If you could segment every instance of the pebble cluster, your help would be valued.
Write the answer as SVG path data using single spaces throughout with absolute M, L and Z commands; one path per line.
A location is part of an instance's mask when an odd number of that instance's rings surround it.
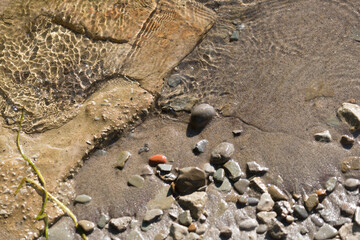
M 202 168 L 196 167 L 187 167 L 175 170 L 167 161 L 166 156 L 159 154 L 149 158 L 149 166 L 143 169 L 140 174 L 131 176 L 128 180 L 128 186 L 140 188 L 144 186 L 145 176 L 155 174 L 171 187 L 171 193 L 176 201 L 176 210 L 148 209 L 142 219 L 130 216 L 125 216 L 110 219 L 108 215 L 102 214 L 97 224 L 86 220 L 80 220 L 79 224 L 92 240 L 92 232 L 104 229 L 113 234 L 103 234 L 102 240 L 118 240 L 117 233 L 127 233 L 126 240 L 143 239 L 148 239 L 147 233 L 153 225 L 170 218 L 171 222 L 165 222 L 168 230 L 161 231 L 155 236 L 155 240 L 169 239 L 318 239 L 341 239 L 345 240 L 360 239 L 360 202 L 358 197 L 360 182 L 358 178 L 329 177 L 321 189 L 308 193 L 290 193 L 273 184 L 267 183 L 263 178 L 270 170 L 261 164 L 254 161 L 247 162 L 245 172 L 233 157 L 236 150 L 231 142 L 222 142 L 211 150 L 211 158 Z M 220 211 L 226 212 L 230 203 L 243 214 L 236 225 L 218 227 L 208 223 L 211 216 L 215 216 Z M 189 123 L 203 129 L 215 115 L 215 110 L 207 104 L 202 104 L 197 107 L 196 115 L 190 119 L 197 124 Z M 343 173 L 360 169 L 360 158 L 356 156 L 343 160 L 341 168 Z M 131 160 L 131 153 L 124 151 L 119 154 L 119 160 L 114 164 L 116 168 L 122 169 L 126 168 L 126 162 Z M 209 141 L 204 139 L 195 144 L 193 150 L 194 154 L 201 154 L 207 151 L 206 147 Z M 213 200 L 211 195 L 214 188 L 221 197 L 221 205 L 216 208 L 206 208 Z M 315 141 L 328 142 L 332 140 L 329 131 L 315 134 Z M 345 119 L 351 126 L 357 129 L 360 125 L 360 106 L 358 112 L 351 115 L 347 112 L 346 117 L 358 115 L 359 121 Z M 75 199 L 76 203 L 85 204 L 91 201 L 91 197 L 86 195 L 78 195 Z M 234 137 L 241 137 L 242 130 L 233 130 Z M 342 144 L 348 144 L 352 137 L 346 136 L 346 140 L 341 140 Z M 50 229 L 50 234 L 56 235 L 56 226 Z M 139 228 L 135 225 L 138 220 L 142 221 Z M 352 106 L 345 111 L 350 111 L 355 108 Z M 61 239 L 75 239 L 73 234 L 70 238 Z M 343 109 L 349 104 L 343 104 Z M 214 238 L 214 231 L 218 237 Z M 207 235 L 208 231 L 213 234 Z

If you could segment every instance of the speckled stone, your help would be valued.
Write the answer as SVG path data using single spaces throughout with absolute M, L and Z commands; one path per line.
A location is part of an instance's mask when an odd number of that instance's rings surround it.
M 139 175 L 132 175 L 128 180 L 128 185 L 133 186 L 137 188 L 142 188 L 144 183 L 144 178 Z
M 335 228 L 328 224 L 324 224 L 314 235 L 314 239 L 319 240 L 323 240 L 335 237 L 336 236 L 338 232 Z
M 275 203 L 274 202 L 272 199 L 270 194 L 268 193 L 263 193 L 260 198 L 259 202 L 257 206 L 257 210 L 260 211 L 270 211 L 273 207 Z
M 228 174 L 228 178 L 234 181 L 236 181 L 245 175 L 242 171 L 239 164 L 236 161 L 232 160 L 228 160 L 223 166 L 227 172 Z
M 210 163 L 215 164 L 223 164 L 229 160 L 230 160 L 235 150 L 234 145 L 230 143 L 226 142 L 223 142 L 221 143 L 215 147 L 211 154 L 211 158 Z
M 108 222 L 109 222 L 110 218 L 109 216 L 105 214 L 101 214 L 100 218 L 97 224 L 98 228 L 102 229 L 102 227 L 103 229 Z
M 160 209 L 150 209 L 152 210 L 148 210 L 145 215 L 143 219 L 146 222 L 152 222 L 157 220 L 163 215 L 163 211 Z
M 92 199 L 90 196 L 84 194 L 76 196 L 75 201 L 74 199 L 75 203 L 79 203 L 84 204 L 90 202 Z
M 305 206 L 308 212 L 309 212 L 316 207 L 319 202 L 318 195 L 315 193 L 311 193 L 313 194 L 310 194 L 308 198 L 305 201 Z
M 309 216 L 307 211 L 303 205 L 295 205 L 294 210 L 295 214 L 301 219 L 305 219 Z
M 238 181 L 234 183 L 234 187 L 236 191 L 238 191 L 239 194 L 244 194 L 248 189 L 248 187 L 250 183 L 250 181 L 246 179 L 239 179 Z
M 223 182 L 225 175 L 225 170 L 222 168 L 220 168 L 215 171 L 217 172 L 215 172 L 213 177 L 216 182 Z
M 331 192 L 335 189 L 337 183 L 337 179 L 336 177 L 333 177 L 329 178 L 325 184 L 326 191 L 330 193 Z
M 314 137 L 316 141 L 323 142 L 327 142 L 325 143 L 331 142 L 332 139 L 331 136 L 330 132 L 327 129 L 326 131 L 318 133 L 315 134 Z
M 116 162 L 115 166 L 116 168 L 123 169 L 125 165 L 125 164 L 131 157 L 131 153 L 127 151 L 121 151 L 119 154 L 119 156 Z
M 195 129 L 199 129 L 199 130 L 205 127 L 212 119 L 216 114 L 216 112 L 214 108 L 211 105 L 203 103 L 204 104 L 195 105 L 191 111 L 190 125 Z
M 95 227 L 95 224 L 93 222 L 86 220 L 82 220 L 78 221 L 78 224 L 85 233 L 89 233 L 93 231 Z

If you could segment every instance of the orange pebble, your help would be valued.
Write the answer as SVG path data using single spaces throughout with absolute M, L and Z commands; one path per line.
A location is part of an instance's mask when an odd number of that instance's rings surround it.
M 193 223 L 188 226 L 188 231 L 191 232 L 195 232 L 196 230 L 196 228 L 195 223 L 194 225 Z
M 167 160 L 166 156 L 159 154 L 157 155 L 155 155 L 149 158 L 149 163 L 152 164 L 157 164 L 166 163 L 167 161 Z

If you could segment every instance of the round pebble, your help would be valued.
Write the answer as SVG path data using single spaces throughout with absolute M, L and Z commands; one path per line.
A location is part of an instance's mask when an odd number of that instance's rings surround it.
M 89 233 L 93 231 L 95 227 L 95 224 L 93 222 L 86 220 L 80 220 L 78 223 L 78 224 L 85 233 Z
M 344 185 L 346 189 L 352 191 L 356 190 L 359 186 L 360 185 L 360 181 L 357 179 L 353 178 L 349 178 L 345 181 Z
M 201 104 L 196 106 L 192 109 L 191 114 L 190 125 L 195 129 L 201 129 L 205 127 L 212 119 L 216 114 L 216 112 L 214 108 L 208 104 Z
M 78 195 L 75 199 L 75 201 L 74 199 L 75 203 L 80 203 L 84 204 L 90 202 L 92 198 L 90 196 L 83 194 L 82 195 Z

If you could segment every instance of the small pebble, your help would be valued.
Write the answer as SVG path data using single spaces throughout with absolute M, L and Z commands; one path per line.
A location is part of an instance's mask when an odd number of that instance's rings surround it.
M 267 187 L 263 181 L 260 177 L 255 177 L 250 180 L 250 186 L 256 191 L 261 192 L 259 193 L 264 193 L 268 191 Z
M 128 180 L 128 185 L 133 186 L 137 188 L 142 188 L 144 183 L 144 178 L 139 175 L 132 175 Z
M 345 188 L 350 191 L 354 191 L 354 190 L 358 189 L 359 185 L 360 185 L 360 181 L 357 179 L 353 178 L 350 178 L 346 179 L 346 180 L 344 184 Z
M 202 140 L 201 140 L 198 142 L 196 144 L 193 149 L 194 154 L 199 155 L 197 154 L 203 153 L 205 152 L 205 148 L 208 143 L 208 140 L 204 139 Z
M 287 200 L 287 197 L 283 191 L 276 186 L 271 184 L 270 184 L 268 188 L 268 191 L 271 196 L 273 200 L 277 201 L 282 200 Z
M 331 192 L 335 189 L 337 183 L 337 179 L 336 177 L 333 177 L 329 178 L 325 184 L 326 191 L 330 193 Z
M 222 183 L 217 189 L 221 192 L 230 192 L 232 188 L 232 186 L 228 178 L 225 177 Z
M 231 228 L 230 228 L 226 226 L 224 228 L 223 226 L 220 230 L 220 234 L 219 235 L 221 239 L 230 239 L 232 235 L 232 231 Z
M 88 234 L 89 233 L 93 231 L 95 227 L 95 224 L 93 222 L 85 220 L 80 220 L 78 223 L 78 224 L 84 232 Z
M 230 160 L 235 150 L 234 145 L 230 143 L 226 142 L 223 142 L 221 143 L 215 147 L 211 154 L 211 158 L 210 163 L 215 164 L 223 164 L 229 160 Z
M 126 217 L 115 218 L 117 219 L 112 219 L 109 221 L 109 225 L 114 229 L 119 232 L 125 231 L 129 225 L 132 219 L 133 218 L 129 217 L 125 216 Z
M 274 201 L 272 199 L 270 194 L 268 193 L 263 193 L 260 198 L 259 202 L 257 206 L 257 210 L 260 211 L 269 211 L 273 208 L 274 204 Z
M 355 140 L 354 138 L 347 135 L 343 135 L 340 140 L 340 143 L 345 146 L 352 146 L 354 144 Z
M 294 222 L 295 218 L 291 215 L 287 215 L 285 219 L 287 223 L 291 223 Z
M 321 142 L 325 142 L 327 143 L 331 141 L 332 139 L 329 131 L 327 129 L 326 131 L 318 133 L 317 132 L 314 136 L 315 140 Z
M 159 218 L 163 215 L 163 211 L 160 209 L 150 209 L 152 210 L 148 210 L 145 215 L 143 219 L 146 222 L 151 222 L 161 219 Z
M 188 230 L 191 234 L 192 233 L 196 232 L 196 225 L 192 223 L 188 226 Z
M 234 183 L 234 187 L 239 193 L 240 194 L 244 194 L 248 189 L 248 187 L 250 183 L 250 181 L 246 179 L 239 179 L 238 181 Z
M 249 172 L 254 173 L 265 173 L 269 171 L 270 170 L 266 167 L 261 166 L 261 165 L 254 161 L 249 161 L 251 162 L 247 162 L 247 167 L 249 171 Z
M 306 219 L 308 217 L 308 213 L 304 206 L 302 205 L 295 205 L 294 210 L 294 211 L 299 218 L 302 219 Z
M 240 31 L 236 30 L 234 31 L 233 31 L 232 35 L 230 37 L 230 42 L 237 41 L 239 40 L 239 32 Z
M 243 195 L 242 195 L 238 198 L 237 203 L 241 206 L 245 206 L 247 204 L 248 198 L 247 196 Z
M 254 219 L 247 219 L 239 223 L 239 229 L 243 231 L 251 231 L 255 229 L 258 225 L 258 222 Z
M 146 143 L 145 142 L 144 146 L 139 149 L 138 154 L 141 154 L 143 152 L 149 152 L 150 150 L 149 145 Z
M 176 223 L 172 223 L 170 227 L 170 236 L 174 237 L 173 238 L 173 239 L 178 240 L 183 239 L 188 233 L 188 228 Z
M 310 195 L 305 201 L 305 206 L 308 211 L 309 212 L 316 207 L 319 202 L 318 195 L 315 193 L 311 194 Z
M 154 165 L 164 163 L 168 162 L 167 161 L 167 160 L 166 156 L 159 154 L 157 155 L 155 155 L 149 158 L 149 163 L 150 165 Z
M 262 222 L 266 224 L 270 224 L 272 220 L 276 218 L 277 214 L 276 212 L 272 211 L 269 212 L 263 211 L 257 213 L 257 218 Z
M 168 164 L 158 164 L 157 167 L 160 171 L 165 172 L 171 172 L 172 168 L 172 165 Z
M 233 130 L 232 132 L 234 137 L 237 137 L 241 135 L 243 131 L 244 130 Z
M 104 214 L 101 214 L 101 216 L 97 224 L 98 228 L 102 229 L 103 228 L 104 228 L 107 223 L 108 223 L 110 219 L 108 215 Z
M 266 231 L 267 233 L 268 227 L 266 224 L 259 224 L 259 225 L 256 230 L 256 233 L 261 234 L 265 233 Z
M 236 181 L 245 175 L 242 171 L 239 164 L 236 161 L 232 160 L 228 160 L 223 166 L 227 172 L 228 174 L 229 179 Z
M 84 204 L 90 202 L 92 198 L 90 196 L 83 194 L 82 195 L 78 195 L 75 199 L 75 201 L 74 199 L 75 203 L 80 203 Z
M 318 227 L 322 227 L 324 223 L 324 220 L 320 217 L 317 215 L 312 215 L 311 218 L 312 222 Z
M 247 199 L 247 203 L 251 206 L 255 206 L 259 203 L 259 199 L 254 197 L 248 197 Z
M 150 176 L 154 174 L 154 172 L 153 168 L 148 165 L 145 165 L 141 170 L 141 176 Z
M 314 235 L 314 239 L 319 240 L 323 240 L 335 237 L 336 236 L 338 232 L 335 228 L 328 224 L 324 224 Z
M 121 151 L 119 154 L 119 156 L 115 165 L 116 168 L 123 169 L 125 165 L 125 164 L 130 158 L 131 157 L 131 153 L 127 151 Z
M 212 176 L 215 172 L 215 168 L 209 163 L 205 163 L 203 167 L 203 169 L 208 176 Z
M 181 225 L 188 226 L 191 224 L 192 220 L 191 215 L 189 210 L 184 211 L 183 213 L 179 214 L 178 219 L 178 220 Z
M 213 177 L 216 182 L 223 182 L 225 175 L 225 170 L 222 168 L 220 168 L 215 171 L 217 172 L 215 172 Z

